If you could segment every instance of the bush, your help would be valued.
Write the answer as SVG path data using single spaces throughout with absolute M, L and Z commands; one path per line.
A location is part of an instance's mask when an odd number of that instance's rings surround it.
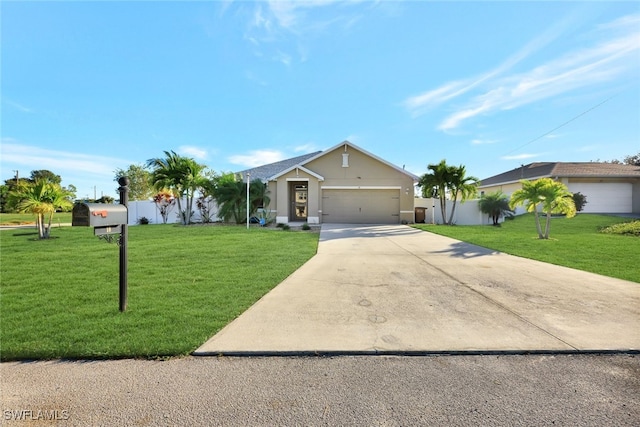
M 572 198 L 573 198 L 576 209 L 577 213 L 578 212 L 582 211 L 584 207 L 587 203 L 587 199 L 585 195 L 584 195 L 579 192 L 575 192 L 577 193 L 573 193 Z
M 137 223 L 141 225 L 145 225 L 150 224 L 151 220 L 143 216 L 143 217 L 138 218 Z
M 302 230 L 310 230 L 311 228 L 308 223 L 304 223 L 302 226 Z
M 290 230 L 290 226 L 287 224 L 283 224 L 281 228 L 286 231 Z
M 636 236 L 640 237 L 640 220 L 636 220 L 634 221 L 615 224 L 605 228 L 601 229 L 600 232 L 608 234 L 612 234 L 627 235 Z
M 282 223 L 279 223 L 275 226 L 278 228 L 282 228 L 286 225 Z

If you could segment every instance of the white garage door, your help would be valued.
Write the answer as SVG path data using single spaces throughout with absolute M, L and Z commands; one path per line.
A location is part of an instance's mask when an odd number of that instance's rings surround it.
M 332 189 L 330 190 L 323 190 L 323 212 L 322 221 L 328 223 L 390 224 L 395 224 L 399 223 L 400 204 L 399 195 L 399 190 L 356 190 L 352 189 L 346 190 L 340 190 Z
M 589 213 L 632 213 L 632 183 L 570 183 L 568 187 L 572 193 L 579 192 L 586 196 L 587 203 L 584 207 L 582 212 Z

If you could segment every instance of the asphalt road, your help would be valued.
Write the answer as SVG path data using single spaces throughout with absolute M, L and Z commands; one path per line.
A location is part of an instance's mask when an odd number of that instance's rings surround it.
M 2 425 L 123 426 L 280 426 L 307 425 L 311 426 L 358 425 L 409 426 L 422 425 L 561 426 L 640 426 L 640 356 L 619 354 L 615 355 L 572 355 L 444 356 L 410 357 L 388 356 L 203 358 L 191 357 L 161 361 L 130 360 L 90 361 L 13 362 L 0 364 L 2 392 Z

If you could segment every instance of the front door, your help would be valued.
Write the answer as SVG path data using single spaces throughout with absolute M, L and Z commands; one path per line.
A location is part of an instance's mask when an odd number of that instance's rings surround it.
M 291 199 L 290 220 L 293 221 L 307 221 L 308 211 L 308 205 L 307 201 L 308 191 L 308 183 L 292 183 L 290 190 Z

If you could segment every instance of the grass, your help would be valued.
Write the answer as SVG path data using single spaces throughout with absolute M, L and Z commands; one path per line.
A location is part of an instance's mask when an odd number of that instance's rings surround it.
M 627 218 L 590 214 L 578 214 L 575 218 L 557 217 L 551 219 L 550 240 L 538 240 L 533 214 L 516 216 L 513 220 L 505 221 L 500 227 L 488 226 L 453 226 L 418 224 L 413 227 L 506 253 L 631 281 L 640 282 L 640 264 L 637 257 L 640 252 L 640 238 L 630 235 L 605 234 L 599 231 L 614 224 L 631 221 Z
M 0 213 L 0 225 L 12 225 L 35 224 L 35 215 L 28 214 L 8 213 Z M 58 213 L 55 213 L 52 220 L 52 226 L 57 226 L 55 225 L 62 224 L 71 223 L 72 217 L 71 212 L 62 212 Z
M 52 239 L 39 241 L 34 229 L 8 230 L 0 232 L 1 279 L 0 296 L 1 309 L 0 356 L 2 361 L 26 359 L 155 357 L 182 355 L 190 353 L 294 271 L 317 252 L 318 233 L 285 233 L 280 230 L 229 226 L 196 226 L 155 225 L 129 227 L 128 310 L 122 314 L 118 309 L 119 267 L 119 248 L 95 237 L 90 227 L 63 227 L 52 230 Z

